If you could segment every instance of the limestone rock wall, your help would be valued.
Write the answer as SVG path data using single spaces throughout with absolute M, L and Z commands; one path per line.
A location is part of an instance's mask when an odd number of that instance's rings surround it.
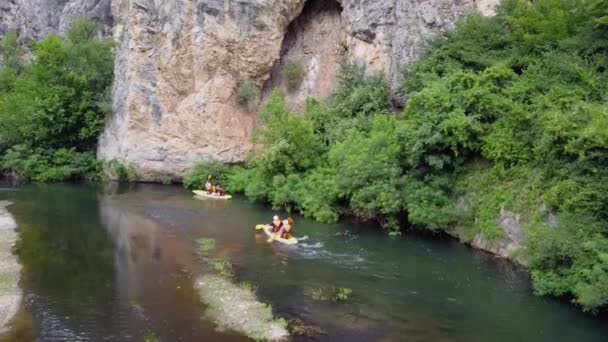
M 404 102 L 399 69 L 422 55 L 424 41 L 437 32 L 451 28 L 459 17 L 474 10 L 490 16 L 498 0 L 5 0 L 0 3 L 0 32 L 16 28 L 22 40 L 39 39 L 52 32 L 65 32 L 74 18 L 82 15 L 99 21 L 100 35 L 113 36 L 117 43 L 114 92 L 114 110 L 99 141 L 98 157 L 107 160 L 114 159 L 134 167 L 140 180 L 154 180 L 160 176 L 182 177 L 196 162 L 203 160 L 217 160 L 225 162 L 241 162 L 252 148 L 251 136 L 256 123 L 255 105 L 274 87 L 284 87 L 281 72 L 282 65 L 290 58 L 300 60 L 305 70 L 304 79 L 298 88 L 287 93 L 289 102 L 297 109 L 309 95 L 324 98 L 334 88 L 339 59 L 346 54 L 367 63 L 369 70 L 384 72 L 395 90 L 394 103 L 398 106 Z M 237 105 L 236 100 L 239 85 L 246 81 L 254 83 L 260 90 L 260 96 L 248 106 Z
M 384 72 L 395 89 L 396 105 L 404 99 L 398 90 L 401 82 L 399 68 L 420 56 L 422 44 L 428 37 L 442 30 L 451 28 L 461 15 L 477 10 L 490 15 L 496 0 L 297 0 L 112 0 L 112 12 L 116 22 L 114 33 L 119 44 L 114 92 L 114 112 L 100 141 L 98 155 L 105 160 L 116 159 L 135 168 L 141 180 L 154 180 L 158 174 L 184 175 L 196 162 L 203 160 L 217 160 L 225 162 L 240 162 L 252 148 L 250 140 L 256 121 L 255 105 L 243 106 L 237 104 L 235 99 L 240 83 L 251 81 L 262 90 L 258 101 L 274 87 L 284 87 L 280 68 L 287 58 L 298 58 L 305 68 L 304 80 L 298 89 L 288 93 L 288 100 L 297 107 L 310 95 L 321 97 L 327 96 L 335 84 L 335 76 L 340 56 L 347 54 L 363 61 L 373 70 Z
M 0 3 L 0 34 L 9 30 L 17 30 L 22 41 L 28 41 L 42 38 L 51 33 L 63 33 L 69 28 L 73 19 L 79 16 L 84 16 L 93 19 L 99 23 L 99 31 L 100 35 L 108 35 L 113 25 L 111 13 L 111 0 L 2 0 Z
M 140 179 L 153 180 L 157 174 L 184 175 L 195 162 L 203 160 L 219 160 L 225 162 L 240 162 L 251 148 L 251 136 L 255 121 L 255 112 L 237 104 L 235 97 L 239 84 L 246 80 L 261 86 L 279 55 L 282 40 L 287 26 L 299 13 L 303 6 L 303 0 L 244 0 L 240 1 L 206 0 L 147 1 L 115 0 L 112 7 L 117 23 L 115 34 L 120 43 L 116 60 L 114 95 L 114 112 L 99 143 L 99 157 L 106 160 L 115 159 L 135 167 Z

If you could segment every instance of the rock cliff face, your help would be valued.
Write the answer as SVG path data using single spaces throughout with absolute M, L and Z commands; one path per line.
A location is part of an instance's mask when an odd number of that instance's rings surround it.
M 368 69 L 385 73 L 395 90 L 394 103 L 398 106 L 404 101 L 400 90 L 400 66 L 410 63 L 422 53 L 422 42 L 437 32 L 452 27 L 457 18 L 474 10 L 490 15 L 498 0 L 4 0 L 0 6 L 0 30 L 17 29 L 22 39 L 40 38 L 51 32 L 64 32 L 75 16 L 84 15 L 101 22 L 100 33 L 114 36 L 118 43 L 114 91 L 114 111 L 100 140 L 98 154 L 100 158 L 107 160 L 115 159 L 134 167 L 140 180 L 153 180 L 160 175 L 181 176 L 200 160 L 241 161 L 252 148 L 250 140 L 256 121 L 255 106 L 275 87 L 285 88 L 281 73 L 282 67 L 288 59 L 297 60 L 305 70 L 303 81 L 298 88 L 287 93 L 288 99 L 297 109 L 307 96 L 326 97 L 333 89 L 339 61 L 346 54 L 367 63 Z M 260 97 L 247 106 L 238 105 L 235 99 L 239 86 L 244 82 L 251 82 L 259 88 Z
M 381 0 L 195 0 L 113 0 L 112 12 L 116 21 L 115 36 L 120 44 L 117 56 L 114 95 L 114 112 L 100 141 L 99 155 L 103 160 L 115 159 L 134 166 L 141 180 L 152 180 L 159 174 L 183 175 L 197 162 L 203 160 L 242 161 L 251 148 L 250 138 L 256 122 L 255 102 L 248 107 L 238 105 L 235 99 L 240 84 L 248 80 L 260 88 L 260 100 L 273 87 L 284 87 L 280 68 L 287 59 L 297 59 L 306 69 L 301 86 L 288 94 L 289 102 L 298 107 L 308 95 L 323 97 L 331 93 L 340 57 L 347 54 L 366 63 L 370 70 L 384 71 L 397 91 L 400 80 L 398 71 L 401 65 L 409 63 L 420 55 L 422 42 L 434 33 L 451 27 L 458 17 L 475 9 L 490 15 L 496 0 Z
M 93 19 L 99 23 L 99 31 L 100 35 L 108 35 L 113 25 L 111 13 L 111 0 L 2 0 L 0 3 L 0 34 L 8 30 L 15 30 L 19 33 L 19 37 L 24 41 L 43 38 L 50 33 L 63 33 L 68 29 L 73 19 L 79 16 L 84 16 Z

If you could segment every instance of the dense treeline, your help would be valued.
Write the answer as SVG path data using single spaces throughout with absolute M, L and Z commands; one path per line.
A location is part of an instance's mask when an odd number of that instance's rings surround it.
M 323 222 L 333 222 L 344 214 L 378 220 L 390 233 L 397 234 L 402 226 L 454 230 L 467 241 L 478 235 L 499 243 L 506 233 L 496 224 L 500 209 L 516 213 L 525 236 L 520 255 L 514 256 L 528 264 L 538 294 L 569 295 L 587 311 L 606 307 L 608 300 L 608 0 L 504 0 L 495 17 L 470 16 L 460 21 L 457 28 L 430 42 L 427 55 L 403 72 L 408 99 L 403 113 L 392 113 L 389 104 L 390 90 L 382 76 L 367 74 L 363 67 L 349 61 L 343 62 L 336 91 L 327 101 L 307 100 L 304 112 L 296 115 L 290 111 L 279 92 L 275 91 L 260 108 L 262 126 L 254 139 L 263 149 L 249 157 L 245 168 L 234 168 L 213 164 L 202 164 L 184 181 L 187 186 L 200 186 L 209 172 L 215 175 L 234 192 L 242 191 L 252 199 L 269 202 L 276 208 L 294 209 Z
M 30 44 L 31 54 L 21 47 L 14 32 L 9 32 L 0 38 L 0 156 L 0 165 L 3 170 L 26 180 L 41 181 L 54 181 L 99 176 L 99 164 L 96 160 L 94 150 L 106 116 L 110 108 L 110 88 L 113 77 L 113 47 L 111 41 L 95 39 L 95 23 L 84 19 L 77 19 L 65 38 L 53 34 L 40 41 Z

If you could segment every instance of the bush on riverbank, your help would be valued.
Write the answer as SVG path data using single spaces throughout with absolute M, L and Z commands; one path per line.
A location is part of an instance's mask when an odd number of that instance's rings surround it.
M 30 61 L 25 55 L 14 33 L 6 33 L 0 40 L 0 121 L 0 153 L 5 154 L 1 168 L 33 181 L 52 181 L 90 177 L 99 171 L 98 163 L 93 156 L 98 136 L 103 128 L 105 117 L 109 110 L 110 87 L 113 79 L 113 43 L 109 40 L 98 40 L 94 38 L 95 23 L 82 19 L 76 19 L 65 39 L 53 34 L 30 45 L 34 57 Z
M 227 192 L 236 192 L 234 193 L 244 192 L 247 180 L 247 178 L 242 167 L 233 165 L 228 165 L 217 162 L 201 162 L 194 166 L 190 173 L 184 177 L 183 182 L 184 187 L 194 189 L 204 189 L 209 175 L 211 178 L 211 182 L 215 185 L 222 185 Z
M 295 116 L 286 105 L 280 93 L 275 92 L 260 109 L 263 125 L 255 141 L 263 148 L 249 158 L 246 169 L 231 174 L 243 184 L 246 195 L 256 200 L 269 201 L 274 207 L 298 210 L 320 221 L 333 222 L 346 213 L 365 219 L 377 219 L 393 232 L 397 231 L 399 220 L 406 218 L 409 225 L 435 230 L 453 226 L 466 226 L 468 238 L 480 235 L 496 242 L 506 237 L 496 220 L 502 209 L 521 214 L 520 225 L 526 235 L 521 255 L 529 265 L 538 294 L 569 295 L 586 310 L 600 309 L 608 304 L 608 262 L 608 181 L 608 32 L 606 20 L 606 0 L 542 0 L 531 3 L 523 0 L 504 0 L 495 17 L 470 16 L 460 21 L 456 28 L 430 42 L 427 54 L 404 72 L 408 99 L 403 115 L 389 113 L 389 88 L 382 77 L 367 74 L 362 66 L 352 62 L 343 63 L 335 92 L 327 101 L 308 100 L 303 114 Z
M 48 149 L 36 148 L 30 148 L 25 145 L 16 145 L 9 149 L 6 153 L 0 160 L 2 167 L 15 173 L 21 178 L 26 181 L 43 182 L 55 182 L 73 180 L 80 180 L 84 179 L 93 181 L 98 180 L 101 169 L 101 165 L 96 159 L 95 154 L 91 152 L 78 152 L 73 148 Z

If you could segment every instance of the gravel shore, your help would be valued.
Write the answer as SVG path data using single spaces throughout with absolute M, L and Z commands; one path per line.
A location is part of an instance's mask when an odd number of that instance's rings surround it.
M 10 328 L 10 324 L 13 318 L 18 311 L 22 296 L 21 290 L 18 285 L 21 269 L 21 265 L 18 263 L 16 255 L 13 254 L 13 247 L 17 239 L 16 224 L 13 217 L 5 208 L 12 203 L 4 201 L 0 201 L 0 333 L 5 332 Z

